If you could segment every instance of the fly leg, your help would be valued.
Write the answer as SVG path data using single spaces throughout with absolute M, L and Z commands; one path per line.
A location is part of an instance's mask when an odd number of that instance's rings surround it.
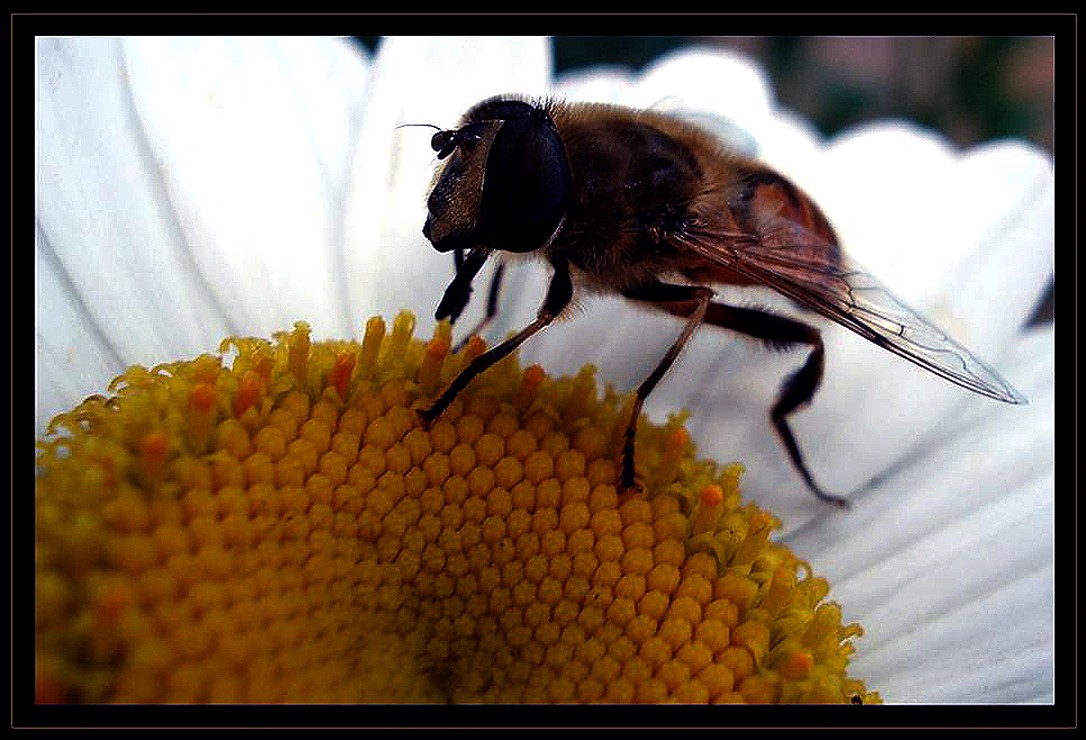
M 633 300 L 651 302 L 663 306 L 680 305 L 685 308 L 679 315 L 687 316 L 687 321 L 681 333 L 649 376 L 638 386 L 632 412 L 625 429 L 621 468 L 620 491 L 625 492 L 637 491 L 639 487 L 635 481 L 634 443 L 637 423 L 644 401 L 672 365 L 687 342 L 704 319 L 713 294 L 710 288 L 654 282 L 623 291 L 624 296 Z
M 435 318 L 439 321 L 448 317 L 453 324 L 468 303 L 472 290 L 471 283 L 485 262 L 489 252 L 486 248 L 476 247 L 470 250 L 465 258 L 462 248 L 456 247 L 454 254 L 454 260 L 456 268 L 456 274 L 444 293 L 435 313 Z
M 568 305 L 572 299 L 573 291 L 572 280 L 567 263 L 563 260 L 555 258 L 552 262 L 554 270 L 544 302 L 538 312 L 535 320 L 515 335 L 477 357 L 457 375 L 450 385 L 434 403 L 430 408 L 418 412 L 427 426 L 440 416 L 448 407 L 460 392 L 477 376 L 514 351 L 526 340 L 550 324 Z
M 827 493 L 816 483 L 805 462 L 794 435 L 787 421 L 789 415 L 811 400 L 822 379 L 824 367 L 824 346 L 819 330 L 799 321 L 779 316 L 762 310 L 738 307 L 712 302 L 704 312 L 704 322 L 728 329 L 762 340 L 773 348 L 785 349 L 798 344 L 811 346 L 811 351 L 802 367 L 785 379 L 770 412 L 770 420 L 792 463 L 805 482 L 809 490 L 819 499 L 842 508 L 848 508 L 848 499 Z M 657 302 L 658 307 L 677 316 L 690 317 L 699 309 L 695 302 Z
M 437 311 L 437 319 L 449 317 L 453 325 L 469 301 L 472 292 L 471 282 L 485 261 L 486 254 L 485 250 L 473 250 L 465 257 L 463 247 L 456 247 L 453 253 L 456 275 Z M 502 281 L 506 264 L 500 261 L 492 277 L 488 293 L 486 313 L 483 319 L 457 343 L 453 351 L 459 351 L 474 336 L 478 335 L 497 316 Z
M 492 276 L 488 292 L 485 316 L 457 343 L 454 351 L 458 351 L 474 336 L 480 335 L 485 328 L 489 325 L 498 314 L 501 289 L 505 268 L 505 263 L 499 262 Z

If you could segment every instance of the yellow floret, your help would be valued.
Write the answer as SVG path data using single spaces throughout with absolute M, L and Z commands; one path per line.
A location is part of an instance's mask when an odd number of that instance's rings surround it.
M 95 396 L 55 419 L 39 446 L 37 487 L 36 694 L 41 702 L 873 702 L 879 697 L 845 673 L 859 625 L 844 625 L 823 579 L 769 535 L 780 523 L 739 496 L 740 466 L 698 461 L 680 415 L 660 427 L 641 420 L 636 444 L 643 495 L 619 496 L 617 458 L 631 402 L 608 390 L 600 396 L 591 366 L 572 378 L 550 379 L 538 365 L 520 370 L 514 355 L 477 378 L 428 429 L 416 415 L 485 347 L 478 338 L 452 353 L 450 325 L 442 323 L 429 343 L 413 339 L 414 318 L 404 312 L 389 330 L 379 317 L 368 321 L 362 342 L 313 342 L 304 323 L 269 340 L 231 337 L 216 354 L 147 369 L 133 366 L 110 385 L 111 398 Z

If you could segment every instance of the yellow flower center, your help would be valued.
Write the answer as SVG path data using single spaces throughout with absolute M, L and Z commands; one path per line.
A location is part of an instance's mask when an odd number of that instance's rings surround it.
M 37 458 L 36 693 L 41 702 L 873 702 L 879 697 L 845 673 L 859 625 L 842 625 L 840 607 L 824 600 L 829 584 L 770 536 L 778 520 L 739 497 L 740 466 L 698 461 L 680 415 L 661 426 L 640 422 L 637 454 L 644 495 L 620 498 L 615 487 L 628 401 L 608 388 L 599 396 L 591 366 L 573 378 L 549 379 L 537 365 L 522 370 L 511 356 L 474 381 L 428 430 L 416 415 L 485 345 L 477 339 L 450 355 L 450 326 L 442 323 L 429 343 L 412 339 L 414 317 L 402 312 L 388 333 L 382 319 L 370 319 L 362 342 L 311 342 L 306 324 L 268 340 L 228 338 L 219 350 L 236 353 L 229 367 L 213 354 L 152 368 L 132 367 L 110 385 L 111 398 L 95 396 L 54 420 Z

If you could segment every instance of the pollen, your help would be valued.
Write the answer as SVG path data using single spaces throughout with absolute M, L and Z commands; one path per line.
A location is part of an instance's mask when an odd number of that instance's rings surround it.
M 514 354 L 480 376 L 428 427 L 418 415 L 486 345 L 477 337 L 453 351 L 451 327 L 443 322 L 427 342 L 414 337 L 414 317 L 403 312 L 388 325 L 379 317 L 366 322 L 362 341 L 314 341 L 304 323 L 265 339 L 228 338 L 214 355 L 126 371 L 109 386 L 112 397 L 95 396 L 56 418 L 38 445 L 36 491 L 36 696 L 49 703 L 486 702 L 873 703 L 880 697 L 846 672 L 861 626 L 845 623 L 824 579 L 771 536 L 780 521 L 741 497 L 742 467 L 699 460 L 681 414 L 658 426 L 642 418 L 637 437 L 640 494 L 620 496 L 616 487 L 629 399 L 598 386 L 591 366 L 571 378 L 550 378 L 538 364 L 522 370 Z

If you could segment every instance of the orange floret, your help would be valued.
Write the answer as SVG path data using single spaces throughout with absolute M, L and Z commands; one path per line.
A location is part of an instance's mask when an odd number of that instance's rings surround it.
M 219 347 L 236 353 L 229 366 L 212 354 L 150 370 L 132 367 L 110 385 L 114 398 L 94 397 L 54 421 L 37 459 L 36 694 L 39 702 L 843 702 L 869 703 L 880 699 L 846 671 L 859 625 L 842 625 L 840 607 L 824 600 L 829 585 L 770 535 L 780 522 L 739 495 L 740 466 L 699 461 L 680 414 L 662 426 L 640 421 L 637 447 L 643 494 L 619 497 L 616 487 L 627 398 L 598 391 L 593 367 L 571 378 L 549 378 L 538 365 L 521 371 L 513 355 L 482 375 L 428 428 L 417 415 L 486 345 L 477 337 L 453 353 L 451 326 L 441 323 L 428 343 L 413 338 L 414 318 L 404 312 L 391 323 L 371 318 L 361 342 L 312 342 L 304 322 L 267 340 L 231 338 Z

